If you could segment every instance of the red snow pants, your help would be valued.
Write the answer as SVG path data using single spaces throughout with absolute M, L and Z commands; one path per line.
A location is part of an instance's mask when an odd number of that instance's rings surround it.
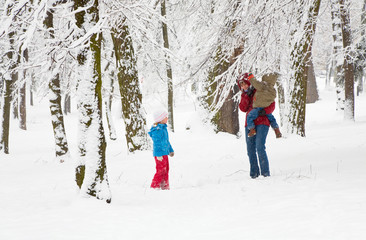
M 162 160 L 161 161 L 156 158 L 158 157 L 155 157 L 156 167 L 156 172 L 153 179 L 151 184 L 151 188 L 156 188 L 154 189 L 160 188 L 164 190 L 169 190 L 169 166 L 168 155 L 164 155 Z

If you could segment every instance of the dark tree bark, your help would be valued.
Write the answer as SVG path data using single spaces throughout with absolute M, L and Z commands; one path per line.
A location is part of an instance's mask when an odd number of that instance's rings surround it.
M 4 88 L 2 112 L 2 118 L 0 119 L 2 122 L 2 130 L 0 136 L 0 150 L 3 150 L 5 154 L 9 154 L 9 145 L 10 123 L 11 103 L 13 92 L 13 85 L 18 76 L 17 71 L 14 71 L 17 65 L 16 54 L 14 46 L 14 32 L 11 32 L 8 34 L 9 38 L 10 47 L 6 55 L 6 57 L 10 64 L 9 65 L 8 73 L 4 75 Z M 13 6 L 8 6 L 11 7 Z
M 4 91 L 3 96 L 2 117 L 2 129 L 0 141 L 0 149 L 1 151 L 2 149 L 5 154 L 9 154 L 9 139 L 10 119 L 10 113 L 11 103 L 10 105 L 11 97 L 11 80 L 8 80 L 4 79 Z

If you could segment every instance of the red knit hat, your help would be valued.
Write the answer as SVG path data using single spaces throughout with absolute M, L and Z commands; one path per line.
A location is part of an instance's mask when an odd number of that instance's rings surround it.
M 251 84 L 248 79 L 248 73 L 243 73 L 245 74 L 241 74 L 238 78 L 237 82 L 240 88 L 240 82 L 242 82 L 246 83 L 249 87 Z

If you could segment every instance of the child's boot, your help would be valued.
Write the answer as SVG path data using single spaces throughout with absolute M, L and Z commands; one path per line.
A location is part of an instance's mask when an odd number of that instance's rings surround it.
M 248 137 L 254 137 L 252 136 L 256 135 L 256 131 L 255 128 L 254 128 L 250 129 L 250 130 L 248 134 Z
M 280 132 L 279 128 L 275 128 L 274 130 L 276 135 L 276 138 L 281 138 L 282 137 L 282 133 Z

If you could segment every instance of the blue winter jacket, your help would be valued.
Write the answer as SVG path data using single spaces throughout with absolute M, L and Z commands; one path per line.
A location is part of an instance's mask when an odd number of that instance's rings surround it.
M 150 130 L 148 134 L 149 134 L 153 141 L 153 153 L 154 157 L 158 157 L 166 155 L 169 155 L 169 153 L 174 152 L 173 148 L 172 148 L 170 143 L 166 124 L 159 124 L 157 125 L 153 125 Z

